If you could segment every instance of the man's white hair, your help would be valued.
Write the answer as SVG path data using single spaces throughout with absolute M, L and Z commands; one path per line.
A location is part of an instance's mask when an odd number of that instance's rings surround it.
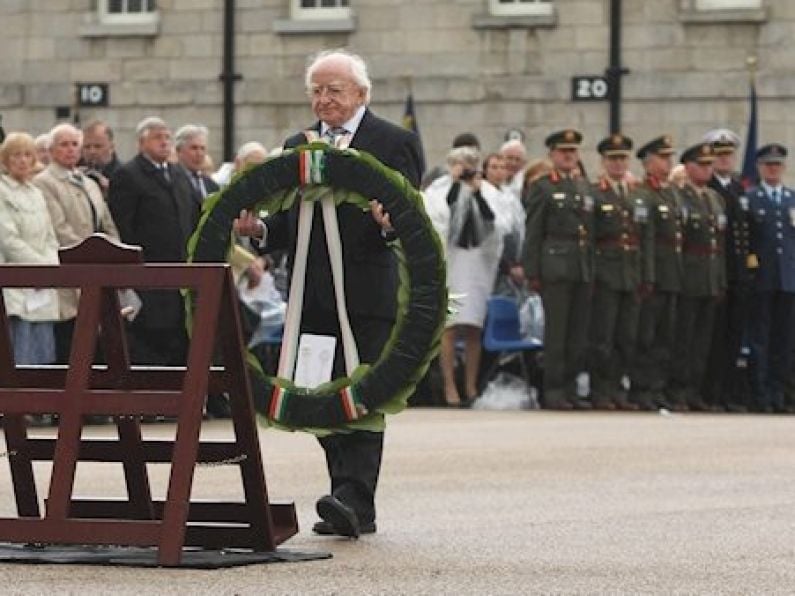
M 509 139 L 502 144 L 500 148 L 500 153 L 510 149 L 519 149 L 526 157 L 527 153 L 526 148 L 524 144 L 521 140 L 517 139 Z
M 247 142 L 240 146 L 236 154 L 236 159 L 241 160 L 245 160 L 251 154 L 256 152 L 260 152 L 264 155 L 268 156 L 268 150 L 259 142 L 255 141 Z
M 178 129 L 175 135 L 175 147 L 178 151 L 185 144 L 197 137 L 202 137 L 206 140 L 209 135 L 209 131 L 207 127 L 203 125 L 187 124 Z
M 65 133 L 78 135 L 80 144 L 82 145 L 83 136 L 83 132 L 71 124 L 69 123 L 59 123 L 52 128 L 48 134 L 47 143 L 46 147 L 49 151 L 56 143 L 59 136 Z
M 305 85 L 308 92 L 311 91 L 313 73 L 321 63 L 331 59 L 338 60 L 346 62 L 349 67 L 352 76 L 357 85 L 365 91 L 364 105 L 368 105 L 370 101 L 372 84 L 368 74 L 367 65 L 362 57 L 339 47 L 338 49 L 324 50 L 310 57 L 305 74 Z
M 143 140 L 148 135 L 150 131 L 161 129 L 167 129 L 169 128 L 165 121 L 158 117 L 153 116 L 149 116 L 139 122 L 136 127 L 136 136 L 139 141 Z

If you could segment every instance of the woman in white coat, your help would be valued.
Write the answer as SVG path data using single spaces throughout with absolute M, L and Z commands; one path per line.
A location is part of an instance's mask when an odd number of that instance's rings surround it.
M 34 139 L 26 133 L 10 133 L 0 147 L 0 161 L 7 173 L 0 176 L 0 261 L 8 263 L 56 265 L 58 261 L 58 244 L 44 197 L 39 189 L 31 183 L 36 161 L 36 151 Z M 53 289 L 7 288 L 2 291 L 9 322 L 16 364 L 46 364 L 55 361 L 55 349 L 52 322 L 58 319 L 59 311 L 57 292 Z
M 502 235 L 499 216 L 500 191 L 484 180 L 478 168 L 479 155 L 472 147 L 461 147 L 452 150 L 447 159 L 448 173 L 432 183 L 424 192 L 426 209 L 446 248 L 449 293 L 457 298 L 454 308 L 455 312 L 449 316 L 442 340 L 440 360 L 444 382 L 446 404 L 450 406 L 467 405 L 477 397 L 481 347 L 481 334 L 486 314 L 486 306 L 493 287 L 502 250 Z M 464 400 L 462 400 L 456 385 L 454 372 L 456 340 L 460 334 L 464 342 Z

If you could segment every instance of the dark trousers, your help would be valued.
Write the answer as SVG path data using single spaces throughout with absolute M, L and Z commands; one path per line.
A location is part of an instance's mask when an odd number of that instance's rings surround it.
M 59 321 L 54 324 L 54 330 L 56 359 L 55 364 L 68 364 L 70 355 L 75 325 L 75 318 L 64 321 Z
M 673 355 L 673 376 L 676 392 L 688 400 L 700 399 L 700 391 L 704 381 L 708 355 L 711 346 L 716 302 L 716 298 L 711 296 L 689 296 L 681 295 L 677 319 L 677 338 Z
M 632 391 L 647 391 L 662 392 L 670 387 L 672 359 L 676 329 L 676 321 L 679 297 L 678 293 L 661 291 L 657 291 L 642 303 L 640 307 L 635 364 L 635 372 L 632 376 Z
M 640 303 L 635 291 L 616 291 L 597 283 L 594 290 L 589 357 L 589 368 L 592 400 L 613 399 L 619 391 L 622 376 L 631 372 L 636 348 Z
M 131 362 L 135 364 L 146 364 L 166 366 L 184 366 L 187 361 L 189 342 L 184 325 L 166 328 L 151 328 L 138 325 L 134 322 L 129 329 L 128 338 Z
M 325 452 L 331 487 L 331 494 L 355 510 L 361 523 L 366 523 L 376 520 L 375 495 L 381 464 L 383 448 L 383 432 L 356 431 L 349 433 L 339 433 L 320 438 L 319 441 Z M 351 316 L 351 323 L 361 363 L 373 363 L 377 361 L 391 333 L 393 320 Z M 334 311 L 305 308 L 302 316 L 301 333 L 337 336 L 337 343 L 332 378 L 346 376 L 343 353 L 337 316 Z
M 749 291 L 747 285 L 734 283 L 729 286 L 724 299 L 716 304 L 713 336 L 702 393 L 708 404 L 725 406 L 735 404 L 751 407 L 748 369 L 738 366 L 741 348 L 745 339 L 748 317 Z
M 750 318 L 749 335 L 749 342 L 751 350 L 751 369 L 752 389 L 758 406 L 762 408 L 779 408 L 783 406 L 784 393 L 792 361 L 794 312 L 795 314 L 795 293 L 771 291 L 769 292 L 754 292 L 751 297 L 751 311 L 755 314 Z
M 544 348 L 544 397 L 548 402 L 569 399 L 575 395 L 576 375 L 585 369 L 584 357 L 588 332 L 591 299 L 593 286 L 589 283 L 575 282 L 562 282 L 548 283 L 544 282 L 542 293 L 545 317 Z

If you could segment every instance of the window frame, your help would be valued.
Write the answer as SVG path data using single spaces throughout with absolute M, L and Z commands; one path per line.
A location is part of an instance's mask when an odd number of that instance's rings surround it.
M 521 2 L 514 0 L 509 4 L 505 4 L 497 0 L 489 0 L 489 14 L 497 17 L 520 16 L 550 16 L 555 13 L 554 0 L 533 0 L 530 2 Z
M 126 12 L 117 13 L 108 11 L 110 0 L 98 0 L 97 5 L 98 19 L 99 23 L 112 25 L 119 24 L 145 24 L 154 23 L 159 20 L 159 14 L 155 0 L 141 0 L 148 6 L 152 6 L 151 10 L 136 12 Z
M 301 6 L 301 0 L 291 0 L 290 9 L 291 19 L 299 21 L 341 20 L 344 19 L 350 19 L 352 14 L 350 6 L 320 7 L 305 7 Z
M 763 8 L 764 4 L 763 0 L 694 0 L 693 5 L 693 10 L 705 12 L 716 11 L 754 10 L 759 10 Z

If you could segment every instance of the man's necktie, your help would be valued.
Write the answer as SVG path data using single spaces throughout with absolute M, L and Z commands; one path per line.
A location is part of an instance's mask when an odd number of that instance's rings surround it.
M 776 205 L 780 205 L 780 194 L 778 189 L 773 189 L 771 195 L 774 204 Z
M 336 127 L 330 127 L 324 135 L 324 137 L 330 145 L 334 147 L 339 148 L 341 143 L 345 136 L 349 132 L 344 127 L 338 126 Z
M 160 164 L 159 168 L 166 181 L 170 183 L 171 181 L 171 177 L 169 171 L 168 165 L 167 163 L 164 163 Z
M 193 184 L 196 190 L 199 194 L 202 199 L 206 198 L 207 193 L 202 176 L 198 171 L 192 172 L 193 180 Z

